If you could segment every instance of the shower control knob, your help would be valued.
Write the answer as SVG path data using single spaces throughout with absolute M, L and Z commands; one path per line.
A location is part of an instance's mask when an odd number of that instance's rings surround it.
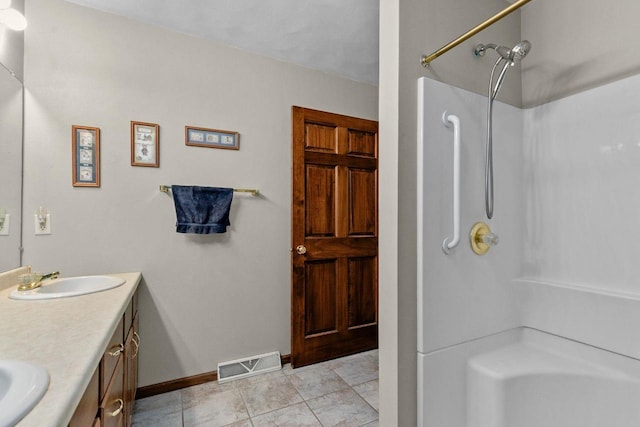
M 483 243 L 490 246 L 494 246 L 498 244 L 499 242 L 499 237 L 495 234 L 491 232 L 488 233 L 484 234 L 483 234 L 481 239 Z
M 303 245 L 298 245 L 296 248 L 296 250 L 297 254 L 302 255 L 306 254 L 307 250 L 305 246 Z
M 488 252 L 491 247 L 497 245 L 499 241 L 499 237 L 494 233 L 491 230 L 487 224 L 482 222 L 477 222 L 472 228 L 469 236 L 472 250 L 478 255 L 483 255 Z

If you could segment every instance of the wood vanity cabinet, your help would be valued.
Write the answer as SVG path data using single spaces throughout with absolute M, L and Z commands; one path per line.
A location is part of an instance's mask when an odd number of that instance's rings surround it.
M 137 386 L 138 366 L 138 359 L 137 359 L 140 343 L 140 336 L 138 332 L 137 298 L 134 295 L 134 300 L 132 300 L 131 321 L 130 327 L 126 333 L 124 361 L 125 363 L 124 384 L 125 418 L 125 426 L 131 426 Z
M 124 354 L 120 354 L 116 363 L 114 370 L 113 375 L 109 384 L 106 388 L 101 400 L 100 411 L 101 427 L 122 427 L 124 424 L 124 410 L 125 406 L 124 395 Z
M 97 368 L 83 396 L 80 401 L 69 425 L 69 427 L 78 427 L 93 426 L 98 418 L 96 418 L 100 400 L 99 391 L 99 371 Z
M 88 386 L 70 422 L 68 427 L 128 427 L 132 425 L 132 419 L 137 383 L 138 360 L 137 358 L 140 341 L 138 330 L 137 301 L 137 293 L 135 293 L 118 325 Z

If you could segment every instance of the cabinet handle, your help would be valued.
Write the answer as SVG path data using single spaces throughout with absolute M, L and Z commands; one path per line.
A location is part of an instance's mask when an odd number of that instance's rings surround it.
M 137 339 L 137 346 L 140 346 L 141 341 L 141 337 L 140 336 L 137 332 L 138 331 L 134 331 L 133 333 L 134 337 L 134 339 Z
M 109 355 L 115 357 L 119 356 L 124 350 L 124 346 L 122 344 L 118 344 L 118 345 L 111 348 L 108 352 Z
M 110 416 L 114 417 L 120 414 L 122 411 L 124 407 L 124 402 L 122 399 L 118 399 L 113 402 L 119 404 L 119 408 L 114 411 L 110 413 Z
M 132 356 L 132 359 L 135 359 L 137 356 L 139 349 L 139 343 L 134 339 L 131 340 L 131 341 L 135 346 L 135 352 Z

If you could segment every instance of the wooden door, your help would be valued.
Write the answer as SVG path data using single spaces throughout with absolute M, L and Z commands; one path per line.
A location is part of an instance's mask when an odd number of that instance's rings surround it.
M 296 107 L 292 107 L 293 169 L 292 232 L 292 366 L 297 367 L 376 348 L 378 342 L 378 122 Z

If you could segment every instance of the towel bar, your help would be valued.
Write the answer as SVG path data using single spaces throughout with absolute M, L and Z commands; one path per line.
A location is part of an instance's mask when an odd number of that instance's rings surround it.
M 236 192 L 249 193 L 253 196 L 258 196 L 259 194 L 259 189 L 250 189 L 238 188 L 234 188 L 233 191 Z M 171 185 L 160 185 L 159 190 L 162 192 L 168 193 L 171 189 Z

